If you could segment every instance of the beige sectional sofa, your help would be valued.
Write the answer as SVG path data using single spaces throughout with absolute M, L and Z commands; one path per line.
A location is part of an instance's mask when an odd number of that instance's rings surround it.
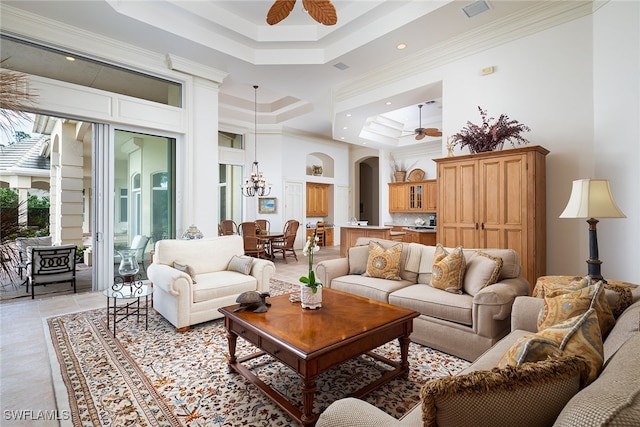
M 413 322 L 412 341 L 449 353 L 467 360 L 472 361 L 509 333 L 511 308 L 515 297 L 530 294 L 530 286 L 521 273 L 521 264 L 517 252 L 507 249 L 482 249 L 489 255 L 502 258 L 503 264 L 496 282 L 484 288 L 478 284 L 486 278 L 486 268 L 475 258 L 477 251 L 473 249 L 464 249 L 467 262 L 463 293 L 457 294 L 434 288 L 429 285 L 431 280 L 433 259 L 436 247 L 412 243 L 403 245 L 400 260 L 400 280 L 391 280 L 364 276 L 369 254 L 369 240 L 375 240 L 385 248 L 390 248 L 399 242 L 376 239 L 360 238 L 348 252 L 348 257 L 319 262 L 316 269 L 318 279 L 324 286 L 414 310 L 421 314 Z
M 192 325 L 222 317 L 217 308 L 234 304 L 239 294 L 246 291 L 268 292 L 270 279 L 275 273 L 275 264 L 268 260 L 244 257 L 244 246 L 242 236 L 233 235 L 199 240 L 175 240 L 169 239 L 156 242 L 153 262 L 147 269 L 148 278 L 152 281 L 154 288 L 153 299 L 154 309 L 175 326 L 178 331 L 185 331 Z
M 420 403 L 399 420 L 364 401 L 352 398 L 341 399 L 333 403 L 320 415 L 316 427 L 431 426 L 450 427 L 471 426 L 553 426 L 557 427 L 640 426 L 640 371 L 639 367 L 640 343 L 640 287 L 632 292 L 632 304 L 616 320 L 615 325 L 603 343 L 604 362 L 602 370 L 596 380 L 581 389 L 580 357 L 572 356 L 540 362 L 528 362 L 520 367 L 496 368 L 500 359 L 518 339 L 536 332 L 538 315 L 543 307 L 544 299 L 525 296 L 517 297 L 514 303 L 511 318 L 511 332 L 458 375 L 428 382 L 423 386 Z

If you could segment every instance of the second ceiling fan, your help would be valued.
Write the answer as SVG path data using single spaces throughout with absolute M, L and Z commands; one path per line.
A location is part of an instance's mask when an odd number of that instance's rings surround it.
M 335 25 L 337 22 L 337 16 L 335 8 L 330 0 L 303 0 L 302 2 L 304 8 L 313 19 L 324 25 Z M 274 25 L 282 21 L 288 16 L 295 6 L 296 0 L 275 0 L 275 1 L 267 13 L 266 22 L 270 25 Z
M 418 105 L 419 109 L 419 127 L 414 130 L 416 140 L 422 140 L 425 136 L 438 137 L 442 137 L 442 132 L 437 128 L 423 128 L 421 124 L 421 111 L 424 104 Z

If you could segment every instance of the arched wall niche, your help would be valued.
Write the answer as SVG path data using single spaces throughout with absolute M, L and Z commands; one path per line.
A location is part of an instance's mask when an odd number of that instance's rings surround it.
M 313 152 L 306 155 L 306 175 L 315 176 L 320 176 L 333 178 L 335 176 L 334 174 L 335 162 L 333 158 L 323 153 L 317 152 Z

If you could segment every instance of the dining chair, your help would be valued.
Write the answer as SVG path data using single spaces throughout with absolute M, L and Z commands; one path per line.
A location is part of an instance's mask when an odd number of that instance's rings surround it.
M 239 234 L 239 232 L 238 225 L 232 220 L 222 220 L 221 224 L 223 235 L 228 235 Z
M 324 246 L 326 241 L 326 237 L 325 222 L 323 221 L 318 221 L 316 224 L 316 229 L 315 231 L 318 238 L 318 245 L 320 246 Z
M 251 256 L 257 258 L 267 258 L 265 241 L 254 235 L 255 236 L 243 236 L 245 255 Z
M 274 239 L 271 243 L 271 250 L 274 257 L 276 253 L 281 252 L 283 256 L 283 260 L 287 263 L 287 252 L 291 253 L 297 261 L 297 255 L 294 246 L 298 228 L 299 228 L 299 222 L 296 220 L 288 220 L 285 224 L 283 231 L 284 237 L 279 239 Z
M 60 246 L 31 246 L 27 248 L 28 259 L 27 264 L 27 294 L 29 291 L 29 286 L 31 286 L 32 299 L 35 299 L 35 286 L 59 283 L 70 282 L 73 287 L 74 293 L 76 293 L 76 257 L 77 245 L 62 245 Z
M 240 234 L 244 236 L 254 236 L 257 234 L 257 230 L 256 223 L 252 221 L 248 222 L 242 222 L 238 227 Z

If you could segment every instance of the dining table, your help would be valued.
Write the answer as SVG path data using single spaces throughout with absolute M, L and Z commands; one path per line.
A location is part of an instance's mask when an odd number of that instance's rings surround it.
M 261 233 L 257 235 L 258 239 L 265 243 L 265 251 L 269 258 L 273 261 L 275 257 L 273 252 L 271 249 L 271 243 L 273 240 L 280 239 L 284 237 L 284 232 L 269 232 L 265 233 Z

